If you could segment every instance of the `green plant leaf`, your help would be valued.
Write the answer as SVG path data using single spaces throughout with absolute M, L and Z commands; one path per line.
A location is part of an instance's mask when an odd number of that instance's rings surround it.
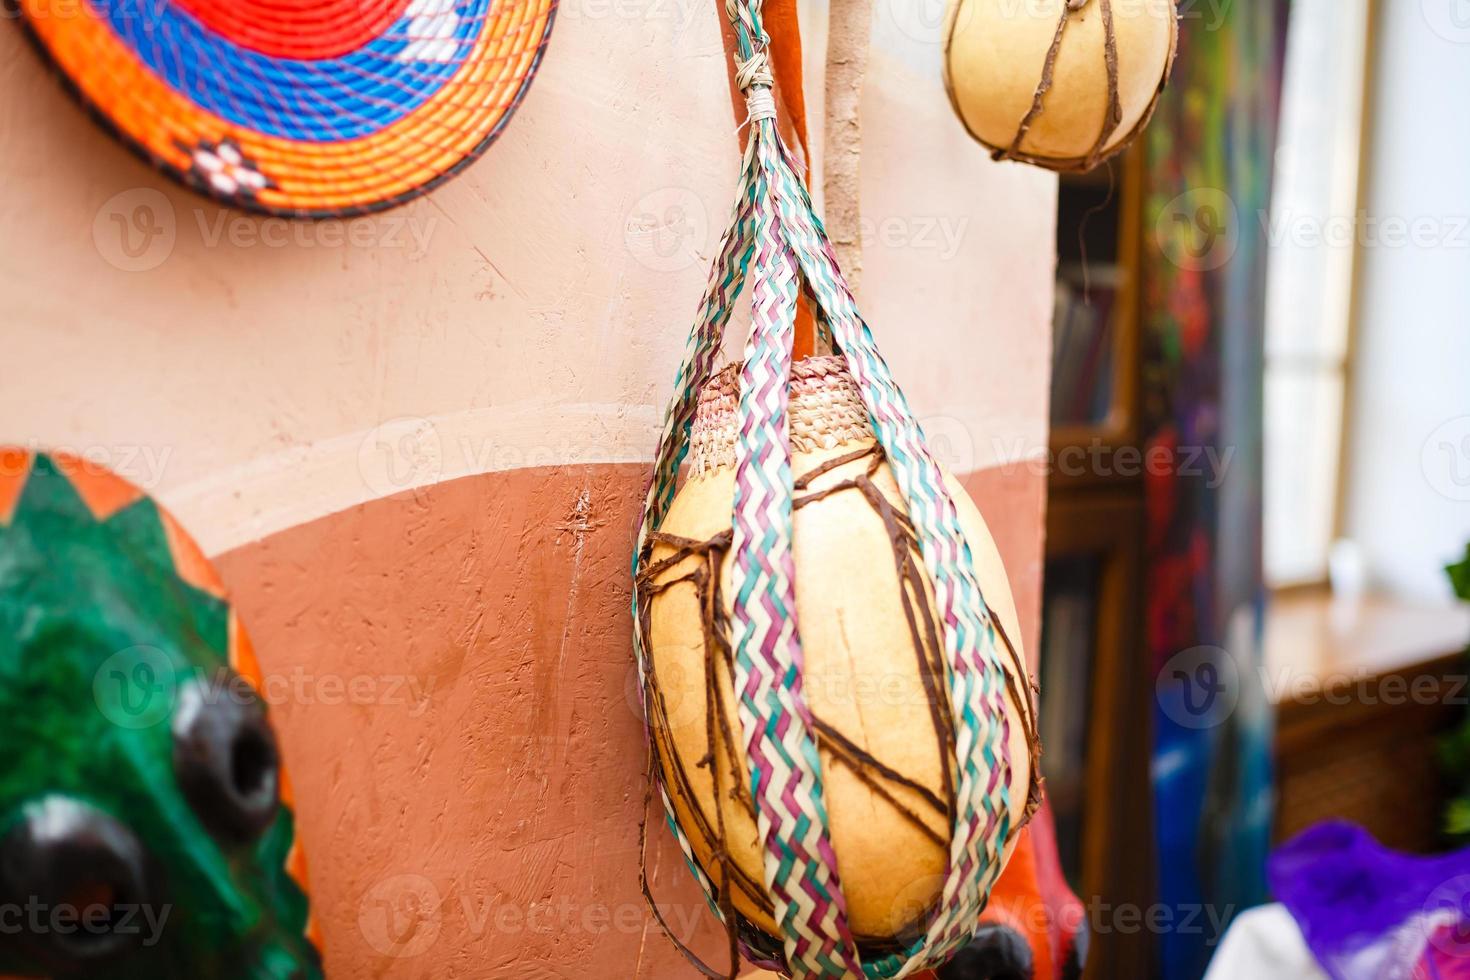
M 1454 590 L 1457 597 L 1463 600 L 1470 600 L 1470 544 L 1467 544 L 1465 557 L 1461 561 L 1446 566 L 1446 571 L 1450 579 Z
M 1449 834 L 1459 836 L 1470 834 L 1470 797 L 1462 796 L 1450 801 L 1445 810 L 1445 831 Z

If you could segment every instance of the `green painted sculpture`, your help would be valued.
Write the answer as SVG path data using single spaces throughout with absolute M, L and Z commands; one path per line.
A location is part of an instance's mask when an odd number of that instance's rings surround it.
M 267 720 L 254 655 L 211 566 L 174 520 L 141 491 L 106 470 L 74 458 L 0 449 L 0 766 L 0 975 L 102 978 L 314 978 L 322 974 L 290 802 L 275 736 Z

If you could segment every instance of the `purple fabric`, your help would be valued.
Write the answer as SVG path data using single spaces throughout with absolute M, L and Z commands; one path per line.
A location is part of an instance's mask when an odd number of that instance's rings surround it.
M 1336 980 L 1470 980 L 1470 849 L 1437 856 L 1408 855 L 1386 849 L 1360 827 L 1336 820 L 1310 828 L 1277 849 L 1268 860 L 1268 879 L 1273 892 L 1295 918 L 1306 942 L 1325 972 Z

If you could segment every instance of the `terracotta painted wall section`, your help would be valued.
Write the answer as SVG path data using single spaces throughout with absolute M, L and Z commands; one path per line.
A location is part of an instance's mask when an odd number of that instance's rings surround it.
M 379 217 L 327 226 L 293 225 L 226 212 L 167 184 L 93 128 L 28 52 L 18 30 L 0 30 L 0 333 L 7 354 L 0 392 L 0 442 L 70 449 L 112 466 L 160 497 L 216 557 L 251 630 L 285 739 L 332 977 L 693 977 L 644 911 L 636 871 L 644 766 L 630 645 L 628 555 L 657 425 L 732 195 L 738 157 L 715 3 L 577 0 L 563 5 L 544 68 L 516 119 L 486 157 L 432 197 Z M 962 475 L 1000 542 L 1034 654 L 1040 577 L 1049 346 L 1055 179 L 1024 167 L 992 164 L 953 121 L 939 81 L 938 22 L 900 23 L 878 3 L 862 116 L 863 300 L 881 346 L 947 464 Z M 684 937 L 715 957 L 718 937 L 666 831 L 655 825 L 650 863 L 656 892 Z M 820 119 L 821 51 L 807 54 L 814 119 Z

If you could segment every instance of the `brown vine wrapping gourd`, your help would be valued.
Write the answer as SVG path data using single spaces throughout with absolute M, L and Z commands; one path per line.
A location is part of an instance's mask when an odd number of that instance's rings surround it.
M 869 945 L 917 935 L 938 896 L 947 864 L 953 809 L 953 746 L 941 635 L 931 587 L 902 499 L 872 433 L 858 390 L 839 357 L 816 357 L 797 362 L 793 370 L 789 411 L 794 485 L 794 543 L 798 620 L 805 660 L 804 695 L 814 719 L 830 830 L 853 934 Z M 693 431 L 690 473 L 655 536 L 655 549 L 642 575 L 646 605 L 639 610 L 652 665 L 653 726 L 657 756 L 677 817 L 705 871 L 743 916 L 771 935 L 778 935 L 766 894 L 743 737 L 732 686 L 729 550 L 737 431 L 737 378 L 732 364 L 702 391 Z M 979 584 L 1000 628 L 1010 730 L 1010 845 L 1039 799 L 1034 712 L 1012 595 L 999 554 L 983 519 L 955 480 L 945 477 L 972 552 Z
M 994 157 L 1016 159 L 1060 171 L 1086 171 L 1126 147 L 1145 126 L 1171 69 L 1177 40 L 1177 16 L 1173 0 L 953 0 L 946 28 L 945 84 L 957 113 L 973 136 L 994 151 Z

